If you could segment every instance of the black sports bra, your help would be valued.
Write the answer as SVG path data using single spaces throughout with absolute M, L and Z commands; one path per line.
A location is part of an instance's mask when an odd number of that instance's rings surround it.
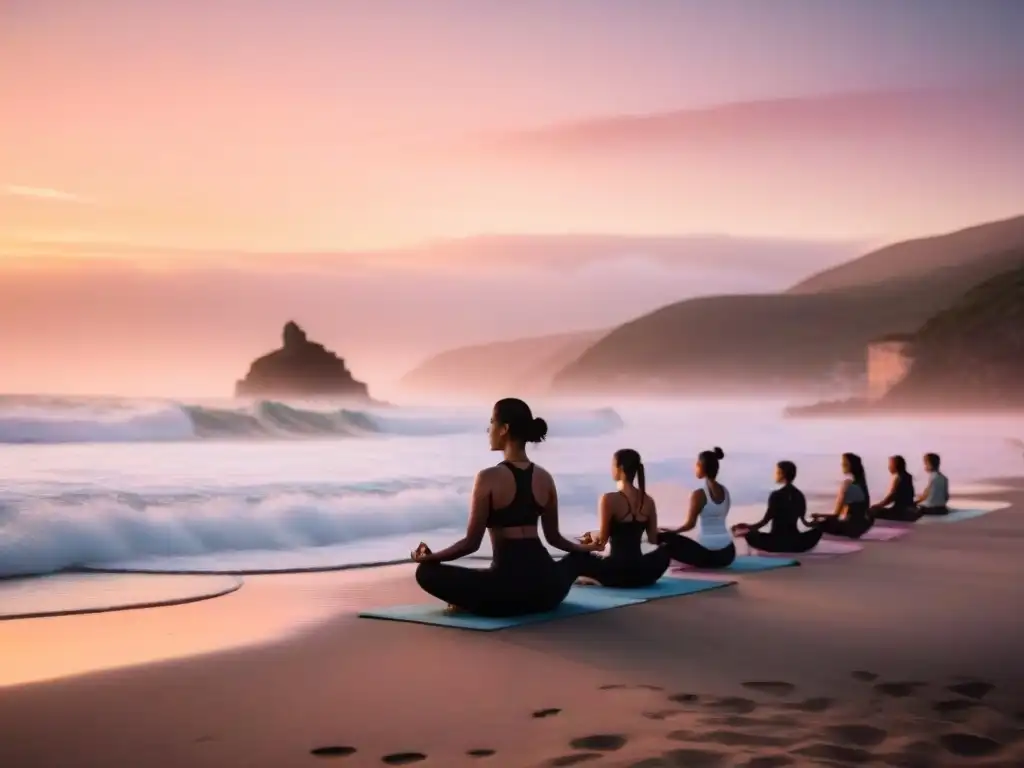
M 507 506 L 495 509 L 492 500 L 487 522 L 487 528 L 504 528 L 526 526 L 536 526 L 539 518 L 543 512 L 543 508 L 536 500 L 533 494 L 532 484 L 534 465 L 523 468 L 518 468 L 506 460 L 498 466 L 504 466 L 512 472 L 516 488 L 514 498 Z
M 622 519 L 612 518 L 610 530 L 611 557 L 634 557 L 642 555 L 641 540 L 648 527 L 648 520 L 637 519 L 627 496 L 620 491 L 620 493 L 626 501 L 628 518 Z

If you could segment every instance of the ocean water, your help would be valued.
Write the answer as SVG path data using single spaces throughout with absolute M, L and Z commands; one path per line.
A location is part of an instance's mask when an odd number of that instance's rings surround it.
M 396 408 L 360 411 L 268 402 L 253 405 L 3 396 L 0 400 L 0 576 L 52 573 L 78 567 L 203 571 L 252 571 L 331 567 L 402 559 L 422 540 L 437 549 L 463 534 L 474 473 L 501 458 L 486 449 L 487 408 Z M 560 493 L 562 530 L 572 534 L 595 527 L 597 494 L 613 488 L 609 475 L 611 454 L 620 447 L 636 448 L 644 459 L 649 484 L 694 488 L 693 465 L 697 451 L 719 445 L 725 450 L 721 479 L 730 488 L 734 506 L 730 522 L 755 519 L 773 483 L 773 462 L 787 457 L 799 465 L 797 484 L 809 493 L 834 491 L 841 479 L 838 456 L 847 450 L 864 457 L 873 496 L 881 497 L 887 484 L 886 456 L 902 452 L 917 476 L 924 451 L 940 452 L 952 484 L 1020 472 L 1024 464 L 1016 439 L 1024 434 L 1024 418 L 786 420 L 781 416 L 784 402 L 629 402 L 606 404 L 535 403 L 535 411 L 550 422 L 550 439 L 532 450 L 532 457 L 554 474 Z M 658 507 L 663 524 L 681 523 L 684 510 L 665 502 Z

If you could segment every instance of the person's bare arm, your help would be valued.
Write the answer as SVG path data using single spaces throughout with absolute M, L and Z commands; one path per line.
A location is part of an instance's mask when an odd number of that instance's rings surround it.
M 915 504 L 921 505 L 929 496 L 932 487 L 933 479 L 930 479 L 924 490 L 915 498 Z
M 696 525 L 698 517 L 706 502 L 706 496 L 704 490 L 698 489 L 691 494 L 687 516 L 683 525 L 674 529 L 666 529 L 670 532 L 679 533 L 684 533 L 693 529 Z
M 656 504 L 653 498 L 648 498 L 643 506 L 648 515 L 646 532 L 648 541 L 651 545 L 658 545 L 659 540 L 657 535 L 659 534 L 657 512 Z
M 584 553 L 588 554 L 593 550 L 589 547 L 566 539 L 560 531 L 558 515 L 558 501 L 557 490 L 553 480 L 549 475 L 549 480 L 551 487 L 548 499 L 544 506 L 544 510 L 541 516 L 541 524 L 546 541 L 552 546 L 560 550 L 571 553 Z
M 890 485 L 888 492 L 882 500 L 872 506 L 875 508 L 880 508 L 885 507 L 892 503 L 895 497 L 897 487 L 899 480 L 898 476 L 894 476 Z
M 755 531 L 759 531 L 774 520 L 779 497 L 778 491 L 774 491 L 770 494 L 765 513 L 759 521 L 750 525 L 739 524 L 731 528 L 734 532 L 738 530 Z
M 846 507 L 846 494 L 847 490 L 852 483 L 852 480 L 845 480 L 841 485 L 835 501 L 833 512 L 829 514 L 814 513 L 810 516 L 814 520 L 819 520 L 836 517 L 841 517 Z
M 485 470 L 477 474 L 471 496 L 469 519 L 465 536 L 455 543 L 445 549 L 435 553 L 423 554 L 413 558 L 419 562 L 448 562 L 474 553 L 479 550 L 485 532 L 490 506 L 490 490 Z
M 592 545 L 595 551 L 600 551 L 604 549 L 610 537 L 612 520 L 612 501 L 609 494 L 604 494 L 600 497 L 598 506 L 599 528 L 597 538 L 592 540 Z

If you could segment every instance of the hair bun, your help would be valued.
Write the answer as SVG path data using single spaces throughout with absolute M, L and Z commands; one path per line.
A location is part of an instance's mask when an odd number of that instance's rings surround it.
M 539 417 L 534 417 L 531 423 L 531 436 L 528 442 L 539 443 L 545 440 L 548 430 L 548 426 L 545 420 Z
M 724 451 L 719 447 L 714 447 L 712 452 L 716 458 L 720 460 L 724 459 L 725 455 Z

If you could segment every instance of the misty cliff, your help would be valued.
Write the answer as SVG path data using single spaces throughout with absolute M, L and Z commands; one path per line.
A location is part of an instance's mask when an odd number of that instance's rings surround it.
M 401 379 L 400 385 L 404 390 L 425 394 L 470 394 L 489 397 L 503 397 L 513 392 L 525 395 L 546 391 L 554 375 L 601 337 L 606 331 L 587 331 L 519 339 L 457 348 L 437 354 L 419 365 Z
M 956 302 L 967 290 L 995 275 L 1024 265 L 1024 216 L 934 237 L 918 239 L 889 246 L 803 281 L 787 293 L 702 297 L 669 305 L 617 327 L 554 376 L 554 390 L 564 393 L 642 393 L 654 391 L 678 393 L 796 391 L 822 384 L 839 371 L 864 370 L 866 345 L 873 339 L 891 333 L 915 333 L 927 319 Z
M 304 330 L 291 320 L 284 327 L 281 347 L 252 361 L 247 376 L 236 382 L 235 397 L 327 397 L 370 401 L 367 384 L 356 380 L 348 370 L 344 360 L 320 344 L 309 340 Z
M 1010 407 L 1018 408 L 1024 405 L 1024 265 L 992 278 L 968 291 L 958 302 L 928 320 L 912 338 L 910 350 L 914 361 L 907 376 L 890 390 L 882 400 L 883 407 L 939 407 L 957 409 L 968 409 Z

